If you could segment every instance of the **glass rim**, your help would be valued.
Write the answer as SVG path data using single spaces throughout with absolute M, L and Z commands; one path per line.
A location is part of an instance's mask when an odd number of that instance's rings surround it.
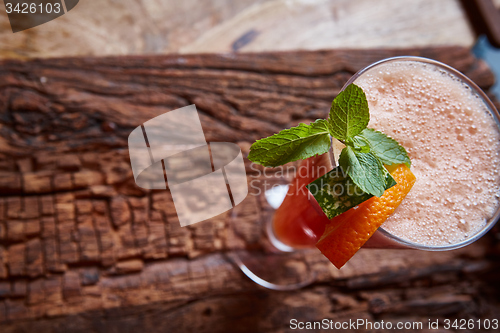
M 343 91 L 346 87 L 368 71 L 382 64 L 399 61 L 410 61 L 424 63 L 434 65 L 457 77 L 471 89 L 478 96 L 482 99 L 491 115 L 494 119 L 500 131 L 500 116 L 499 112 L 483 90 L 469 78 L 459 71 L 452 67 L 441 62 L 427 58 L 415 56 L 397 56 L 380 60 L 365 67 L 354 74 L 344 85 L 340 91 Z M 496 223 L 499 219 L 500 215 L 500 203 L 491 218 L 487 221 L 485 226 L 475 234 L 457 243 L 446 245 L 436 246 L 419 244 L 402 238 L 395 235 L 384 229 L 383 225 L 376 230 L 384 235 L 384 236 L 400 245 L 410 248 L 429 251 L 443 251 L 457 249 L 468 245 L 474 242 L 486 234 Z

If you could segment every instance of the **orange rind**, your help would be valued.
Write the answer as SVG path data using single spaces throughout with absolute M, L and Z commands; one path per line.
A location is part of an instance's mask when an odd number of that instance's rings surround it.
M 365 243 L 395 210 L 406 196 L 416 181 L 416 178 L 409 168 L 403 164 L 399 164 L 386 167 L 398 184 L 386 190 L 381 197 L 373 197 L 341 214 L 331 219 L 327 224 L 323 234 L 316 246 L 339 270 Z

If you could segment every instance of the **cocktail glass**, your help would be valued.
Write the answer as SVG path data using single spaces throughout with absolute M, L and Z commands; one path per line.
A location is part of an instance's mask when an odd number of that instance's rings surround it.
M 265 224 L 267 237 L 271 245 L 277 252 L 281 252 L 283 259 L 287 257 L 286 253 L 300 253 L 309 248 L 314 248 L 315 243 L 321 236 L 324 230 L 324 226 L 328 221 L 313 197 L 304 187 L 313 180 L 335 167 L 335 157 L 338 153 L 333 146 L 327 154 L 311 158 L 300 163 L 294 178 L 288 185 L 284 184 L 269 189 L 263 188 L 266 200 L 277 209 L 268 216 Z M 472 243 L 488 232 L 500 218 L 500 206 L 497 206 L 495 211 L 480 230 L 461 241 L 446 245 L 432 246 L 415 243 L 397 236 L 382 227 L 365 243 L 364 248 L 402 249 L 414 249 L 430 251 L 440 251 L 457 249 Z M 482 102 L 485 110 L 490 113 L 491 119 L 500 130 L 500 114 L 484 92 L 473 82 L 467 77 L 458 71 L 438 61 L 419 57 L 406 56 L 385 59 L 370 65 L 358 72 L 348 80 L 343 89 L 369 72 L 376 70 L 383 65 L 394 62 L 416 62 L 436 67 L 445 75 L 449 75 L 467 87 L 472 95 Z M 278 284 L 270 282 L 249 268 L 241 258 L 237 256 L 235 261 L 245 274 L 258 284 L 271 289 L 283 290 L 296 289 L 311 283 L 314 279 L 314 274 L 309 271 L 294 283 L 286 284 Z M 273 261 L 273 267 L 266 266 L 266 261 L 260 258 L 260 271 L 276 270 L 277 261 Z M 286 196 L 282 195 L 287 192 Z

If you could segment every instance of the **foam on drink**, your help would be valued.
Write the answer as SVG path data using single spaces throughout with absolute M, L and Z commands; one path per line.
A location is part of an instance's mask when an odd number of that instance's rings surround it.
M 416 243 L 433 246 L 455 244 L 479 232 L 496 210 L 499 204 L 500 174 L 500 132 L 498 126 L 484 102 L 456 77 L 434 65 L 410 61 L 395 61 L 379 65 L 366 72 L 354 82 L 365 90 L 369 105 L 371 117 L 369 127 L 379 130 L 394 138 L 406 148 L 412 161 L 412 170 L 418 179 L 406 198 L 391 217 L 384 223 L 383 228 L 394 235 Z

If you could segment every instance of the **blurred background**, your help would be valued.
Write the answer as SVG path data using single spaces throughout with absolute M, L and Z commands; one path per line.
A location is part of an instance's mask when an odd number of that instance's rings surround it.
M 181 53 L 278 51 L 303 49 L 308 50 L 336 48 L 405 47 L 414 46 L 453 45 L 472 47 L 475 42 L 474 32 L 461 5 L 459 0 L 414 0 L 410 1 L 380 0 L 376 5 L 370 0 L 242 0 L 238 1 L 222 0 L 198 1 L 194 0 L 178 1 L 102 0 L 98 2 L 81 0 L 74 10 L 52 22 L 15 34 L 10 31 L 9 23 L 4 8 L 0 17 L 0 57 L 7 58 L 125 55 Z M 496 5 L 500 7 L 500 2 L 495 0 Z
M 245 220 L 235 228 L 226 215 L 186 228 L 179 228 L 168 192 L 142 191 L 133 184 L 126 146 L 127 134 L 142 122 L 164 112 L 192 103 L 198 105 L 208 141 L 236 141 L 245 153 L 253 140 L 300 121 L 321 116 L 344 82 L 359 69 L 380 58 L 408 53 L 440 59 L 466 73 L 493 97 L 500 94 L 495 78 L 500 75 L 500 57 L 487 26 L 479 21 L 466 0 L 237 0 L 120 0 L 80 1 L 74 9 L 57 19 L 25 31 L 12 33 L 3 1 L 0 5 L 0 236 L 0 332 L 233 332 L 289 332 L 291 318 L 301 321 L 358 319 L 415 322 L 450 319 L 500 319 L 500 251 L 498 227 L 472 246 L 444 253 L 405 252 L 385 250 L 363 250 L 340 272 L 317 254 L 298 259 L 289 270 L 315 269 L 317 281 L 304 289 L 285 292 L 268 291 L 250 282 L 223 254 L 227 251 L 252 247 L 260 238 L 244 228 L 259 219 L 258 202 L 249 202 L 238 209 Z M 407 332 L 465 332 L 457 329 L 430 329 L 427 325 Z M 259 117 L 276 113 L 276 118 L 259 122 Z M 500 10 L 500 0 L 493 0 L 491 9 Z M 242 91 L 232 92 L 231 85 L 240 85 Z

